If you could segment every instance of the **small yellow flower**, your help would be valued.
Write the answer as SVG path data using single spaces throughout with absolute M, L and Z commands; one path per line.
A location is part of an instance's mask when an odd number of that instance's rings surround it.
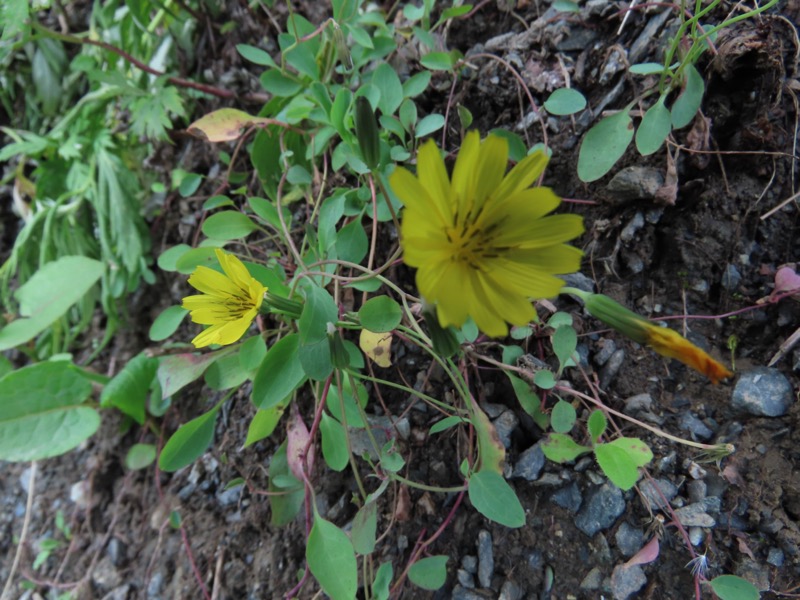
M 258 313 L 267 288 L 250 275 L 243 263 L 236 257 L 217 248 L 215 252 L 224 274 L 204 266 L 198 266 L 189 278 L 188 283 L 203 294 L 184 297 L 182 307 L 189 310 L 193 322 L 211 326 L 192 339 L 192 344 L 198 348 L 213 344 L 226 345 L 234 343 L 242 337 Z
M 564 243 L 580 235 L 585 228 L 579 215 L 546 216 L 560 204 L 560 199 L 547 187 L 530 187 L 543 171 L 548 160 L 544 152 L 536 152 L 523 159 L 507 175 L 508 145 L 504 138 L 490 134 L 482 143 L 478 133 L 473 131 L 466 135 L 450 179 L 436 144 L 430 140 L 419 150 L 417 176 L 399 166 L 389 179 L 392 188 L 405 205 L 400 229 L 405 263 L 417 268 L 416 281 L 421 295 L 436 307 L 438 319 L 442 327 L 461 326 L 470 315 L 481 331 L 493 337 L 505 336 L 508 331 L 507 323 L 522 326 L 537 316 L 530 300 L 557 296 L 564 282 L 554 275 L 574 272 L 580 267 L 581 251 Z

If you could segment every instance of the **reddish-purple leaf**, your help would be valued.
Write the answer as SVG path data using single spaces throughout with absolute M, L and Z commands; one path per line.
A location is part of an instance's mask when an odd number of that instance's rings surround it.
M 658 558 L 660 549 L 658 537 L 653 537 L 650 541 L 635 554 L 625 565 L 627 567 L 635 565 L 649 564 Z
M 775 287 L 774 292 L 775 294 L 785 292 L 796 291 L 800 291 L 800 275 L 798 275 L 792 267 L 784 266 L 778 270 L 775 276 Z
M 289 468 L 294 476 L 301 481 L 305 481 L 307 477 L 306 473 L 310 473 L 313 468 L 313 461 L 314 457 L 313 448 L 310 448 L 306 457 L 306 449 L 309 444 L 310 438 L 309 432 L 296 407 L 293 403 L 290 418 L 287 423 L 287 461 Z

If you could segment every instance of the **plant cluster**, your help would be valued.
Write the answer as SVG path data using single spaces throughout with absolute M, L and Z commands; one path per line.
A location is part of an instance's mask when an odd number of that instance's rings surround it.
M 254 408 L 244 447 L 274 440 L 266 491 L 273 525 L 282 526 L 305 514 L 307 569 L 288 596 L 299 594 L 311 575 L 333 599 L 388 598 L 407 581 L 430 591 L 445 584 L 448 557 L 428 552 L 465 498 L 485 517 L 508 528 L 525 525 L 525 511 L 503 474 L 505 448 L 476 398 L 481 366 L 499 369 L 508 379 L 521 406 L 548 435 L 542 449 L 550 460 L 566 463 L 590 452 L 612 483 L 626 490 L 634 487 L 654 455 L 641 439 L 621 436 L 616 421 L 624 419 L 675 442 L 697 447 L 719 460 L 733 449 L 684 441 L 607 407 L 580 364 L 572 315 L 534 302 L 562 294 L 579 298 L 590 315 L 662 356 L 678 359 L 716 383 L 733 373 L 673 330 L 651 323 L 605 296 L 565 286 L 559 276 L 579 270 L 581 252 L 570 244 L 583 233 L 582 217 L 558 210 L 562 202 L 553 190 L 537 185 L 549 158 L 511 132 L 465 132 L 450 175 L 445 146 L 422 140 L 446 126 L 447 115 L 425 113 L 417 100 L 443 71 L 457 80 L 464 57 L 439 47 L 436 35 L 474 7 L 455 3 L 435 15 L 433 0 L 405 5 L 399 25 L 357 0 L 333 0 L 331 18 L 317 26 L 293 12 L 278 39 L 279 60 L 255 46 L 239 45 L 240 56 L 263 69 L 259 81 L 271 98 L 256 115 L 228 107 L 200 117 L 188 129 L 212 143 L 233 143 L 231 153 L 219 152 L 227 170 L 203 203 L 202 242 L 171 247 L 158 257 L 158 268 L 182 277 L 197 291 L 156 318 L 148 335 L 162 350 L 140 352 L 109 381 L 59 356 L 4 374 L 0 387 L 0 459 L 22 461 L 39 460 L 69 451 L 98 430 L 101 409 L 118 409 L 128 421 L 160 432 L 158 417 L 201 387 L 213 406 L 175 431 L 159 452 L 155 444 L 135 444 L 126 457 L 126 467 L 176 471 L 192 463 L 212 446 L 222 406 L 237 393 L 247 394 Z M 133 164 L 147 153 L 135 140 L 162 137 L 172 117 L 183 116 L 185 100 L 167 78 L 130 71 L 105 48 L 45 29 L 34 21 L 31 30 L 3 32 L 24 50 L 5 53 L 4 61 L 31 61 L 16 85 L 27 85 L 60 68 L 66 87 L 53 99 L 41 91 L 22 128 L 5 132 L 15 140 L 0 153 L 3 160 L 15 159 L 14 188 L 28 197 L 29 218 L 1 274 L 7 310 L 20 316 L 0 331 L 0 349 L 19 347 L 38 360 L 70 350 L 100 300 L 114 332 L 119 301 L 149 277 L 148 241 L 138 201 L 149 183 Z M 673 129 L 686 125 L 698 110 L 703 89 L 694 64 L 717 27 L 703 30 L 698 23 L 709 11 L 698 6 L 694 16 L 685 19 L 659 71 L 658 101 L 645 114 L 636 139 L 641 153 L 655 152 Z M 379 507 L 393 485 L 457 495 L 441 530 L 416 546 L 403 569 L 377 559 Z M 447 489 L 408 479 L 399 425 L 383 398 L 393 390 L 428 405 L 441 416 L 427 433 L 433 439 L 456 430 L 465 450 Z M 163 64 L 188 23 L 164 8 L 157 24 L 145 18 L 155 7 L 108 4 L 93 13 L 98 28 L 114 32 L 120 45 Z M 598 123 L 585 137 L 577 172 L 588 182 L 610 170 L 633 137 L 628 108 Z M 355 483 L 355 516 L 348 532 L 319 514 L 315 495 L 322 468 L 349 473 Z M 392 353 L 400 345 L 440 368 L 445 383 L 437 396 L 391 374 Z M 753 585 L 730 575 L 709 580 L 699 571 L 697 577 L 725 600 L 753 598 Z M 420 71 L 401 77 L 389 61 L 404 36 L 421 49 Z M 182 196 L 196 199 L 202 180 L 197 174 L 181 174 L 175 185 Z M 524 349 L 537 343 L 548 362 L 530 362 Z M 551 98 L 548 110 L 558 113 L 558 101 L 576 102 L 574 94 Z M 181 326 L 187 315 L 196 326 L 190 345 Z M 364 432 L 369 447 L 354 450 L 353 432 Z M 63 44 L 78 43 L 81 51 L 68 60 Z M 16 101 L 14 85 L 1 95 L 8 107 Z M 694 44 L 674 62 L 686 33 Z M 414 269 L 415 289 L 404 278 L 403 264 Z M 584 384 L 580 389 L 562 381 L 568 372 Z M 460 125 L 468 130 L 472 115 L 460 109 Z M 91 399 L 93 382 L 103 386 L 98 403 Z M 390 418 L 389 430 L 375 425 L 378 414 Z M 14 1 L 3 14 L 7 25 L 12 10 L 24 10 Z M 681 86 L 684 92 L 667 108 L 668 97 Z M 256 485 L 239 478 L 228 485 Z

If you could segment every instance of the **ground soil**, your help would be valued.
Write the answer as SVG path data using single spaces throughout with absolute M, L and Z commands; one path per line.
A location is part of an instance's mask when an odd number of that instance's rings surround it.
M 707 85 L 702 122 L 676 133 L 669 160 L 664 149 L 645 159 L 630 149 L 612 172 L 637 165 L 675 174 L 673 193 L 660 198 L 626 199 L 607 189 L 610 176 L 587 186 L 576 177 L 578 142 L 592 119 L 542 117 L 554 156 L 544 182 L 565 198 L 588 201 L 566 205 L 586 220 L 584 273 L 603 291 L 646 315 L 721 315 L 750 306 L 770 294 L 778 266 L 800 259 L 797 203 L 792 202 L 765 219 L 763 215 L 796 192 L 797 92 L 797 36 L 791 6 L 720 36 L 717 56 L 698 63 Z M 101 431 L 76 452 L 38 464 L 28 543 L 24 545 L 19 575 L 34 584 L 34 591 L 15 591 L 12 597 L 52 597 L 70 589 L 80 598 L 202 598 L 200 579 L 213 598 L 279 598 L 294 586 L 304 566 L 305 527 L 301 517 L 281 529 L 270 525 L 266 470 L 277 443 L 268 440 L 241 450 L 253 412 L 247 385 L 225 405 L 211 451 L 193 466 L 170 475 L 152 468 L 131 472 L 121 465 L 126 452 L 136 442 L 160 443 L 181 424 L 205 411 L 217 398 L 198 388 L 180 398 L 160 422 L 161 438 L 150 430 L 122 429 L 119 416 L 105 414 Z M 723 489 L 721 517 L 695 551 L 708 554 L 712 575 L 734 572 L 758 581 L 766 598 L 797 597 L 800 578 L 800 401 L 782 418 L 755 418 L 731 409 L 732 381 L 715 387 L 700 376 L 598 327 L 565 299 L 558 306 L 574 312 L 590 357 L 612 338 L 626 353 L 622 368 L 605 387 L 604 402 L 619 410 L 628 397 L 649 392 L 660 427 L 680 436 L 679 417 L 689 410 L 714 431 L 713 439 L 733 443 L 737 452 L 718 465 L 705 463 L 708 483 Z M 605 578 L 625 559 L 615 544 L 615 533 L 623 522 L 655 532 L 661 523 L 634 491 L 625 495 L 627 509 L 614 526 L 590 538 L 576 527 L 573 514 L 550 501 L 556 486 L 511 480 L 527 513 L 527 525 L 514 531 L 487 521 L 464 500 L 430 552 L 450 556 L 447 584 L 430 595 L 406 584 L 403 598 L 450 598 L 463 556 L 476 555 L 477 531 L 490 531 L 494 545 L 494 590 L 480 590 L 481 597 L 497 597 L 503 582 L 514 581 L 528 598 L 602 598 L 609 593 L 580 587 L 595 566 Z M 624 68 L 604 79 L 602 71 L 619 47 L 627 50 L 662 9 L 633 11 L 619 35 L 621 4 L 610 4 L 527 31 L 548 6 L 521 1 L 509 12 L 500 3 L 485 2 L 469 19 L 453 22 L 441 44 L 471 55 L 485 50 L 505 59 L 518 70 L 539 104 L 568 77 L 595 108 L 622 82 L 622 92 L 607 108 L 619 108 L 641 88 L 642 81 L 626 79 Z M 800 326 L 800 304 L 789 299 L 729 318 L 689 321 L 692 335 L 728 361 L 727 340 L 737 337 L 736 370 L 767 364 L 781 343 Z M 448 101 L 465 105 L 476 117 L 474 126 L 485 133 L 497 126 L 516 131 L 535 144 L 544 133 L 526 98 L 507 67 L 477 56 Z M 375 554 L 401 572 L 416 541 L 436 530 L 453 507 L 454 496 L 395 488 L 380 507 L 379 532 L 393 523 Z M 226 8 L 242 25 L 227 36 L 203 37 L 194 72 L 207 69 L 246 90 L 255 80 L 232 48 L 235 43 L 261 44 L 272 24 L 239 1 Z M 455 434 L 424 439 L 434 414 L 410 410 L 412 433 L 406 448 L 410 479 L 440 486 L 459 485 L 457 466 L 462 440 Z M 644 567 L 647 583 L 635 598 L 670 599 L 695 597 L 694 577 L 686 566 L 693 554 L 667 517 L 658 560 Z M 147 345 L 144 335 L 156 314 L 186 293 L 185 285 L 164 274 L 132 303 L 130 330 L 117 336 L 105 357 L 112 372 Z M 0 479 L 2 579 L 8 574 L 25 512 L 26 495 L 21 482 L 30 472 L 30 465 L 7 464 Z M 504 378 L 486 369 L 475 390 L 480 401 L 508 406 L 520 419 L 507 456 L 510 465 L 543 435 L 518 406 Z M 622 422 L 626 434 L 643 438 L 656 455 L 651 474 L 675 481 L 683 495 L 696 452 Z M 175 146 L 162 148 L 152 165 L 166 174 L 182 159 L 181 168 L 206 173 L 215 167 L 217 151 L 176 131 Z M 314 485 L 330 519 L 343 526 L 353 517 L 351 478 L 320 468 Z M 195 231 L 178 221 L 197 212 L 201 203 L 173 200 L 164 216 L 152 221 L 155 244 L 164 247 L 194 240 Z M 545 465 L 549 480 L 574 481 L 585 491 L 593 487 L 594 466 Z M 453 81 L 441 74 L 419 106 L 444 114 Z M 396 365 L 409 382 L 431 375 L 425 358 L 401 349 Z M 797 361 L 791 352 L 776 365 L 798 391 Z M 31 563 L 47 537 L 64 541 L 36 570 Z M 654 35 L 638 61 L 658 60 L 667 32 Z M 322 7 L 295 6 L 315 23 L 328 16 Z M 385 397 L 393 415 L 407 410 L 407 397 Z M 60 510 L 73 533 L 68 543 L 54 524 Z M 785 554 L 780 568 L 765 562 L 773 547 Z M 177 508 L 183 520 L 182 530 L 169 527 L 167 517 Z M 248 486 L 226 493 L 225 484 L 242 476 Z M 731 265 L 742 277 L 733 285 L 723 277 Z M 645 218 L 632 234 L 621 235 L 638 214 Z M 446 392 L 433 376 L 426 384 L 434 395 Z M 564 40 L 583 34 L 587 42 L 574 48 Z M 456 147 L 457 126 L 446 131 L 451 150 Z M 311 582 L 298 595 L 310 599 L 317 592 Z M 220 106 L 211 102 L 197 106 L 198 115 Z M 395 503 L 408 502 L 398 521 Z M 589 360 L 590 378 L 602 371 Z M 397 274 L 411 283 L 410 272 Z

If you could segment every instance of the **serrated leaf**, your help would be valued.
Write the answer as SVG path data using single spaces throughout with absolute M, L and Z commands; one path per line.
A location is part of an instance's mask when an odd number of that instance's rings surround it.
M 319 583 L 323 591 L 334 600 L 354 600 L 358 587 L 358 575 L 357 564 L 354 550 L 351 541 L 344 532 L 333 524 L 323 519 L 315 513 L 314 523 L 307 541 L 306 552 L 306 559 L 310 570 Z
M 500 474 L 493 471 L 482 470 L 473 474 L 469 480 L 468 494 L 472 504 L 482 515 L 491 520 L 507 527 L 514 528 L 522 527 L 525 523 L 525 513 L 514 491 L 504 478 Z
M 591 128 L 584 137 L 580 146 L 577 169 L 579 178 L 586 183 L 599 179 L 608 173 L 625 152 L 634 136 L 634 132 L 632 120 L 629 114 L 630 106 L 627 106 L 619 112 L 603 119 Z

